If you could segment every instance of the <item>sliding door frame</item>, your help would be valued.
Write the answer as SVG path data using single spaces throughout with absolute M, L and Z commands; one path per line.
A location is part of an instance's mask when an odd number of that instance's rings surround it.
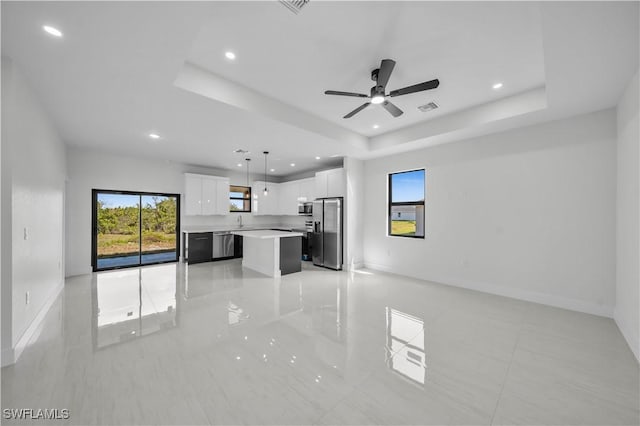
M 92 204 L 91 253 L 91 264 L 93 272 L 136 267 L 174 262 L 178 262 L 180 258 L 180 203 L 181 195 L 179 194 L 152 192 L 113 190 L 94 189 L 92 191 Z M 138 264 L 122 266 L 118 266 L 98 269 L 97 260 L 97 197 L 99 193 L 130 195 L 136 195 L 140 197 L 138 224 L 139 240 L 139 250 L 138 252 L 139 260 Z M 154 196 L 175 197 L 176 199 L 176 258 L 175 260 L 146 263 L 142 264 L 142 196 Z

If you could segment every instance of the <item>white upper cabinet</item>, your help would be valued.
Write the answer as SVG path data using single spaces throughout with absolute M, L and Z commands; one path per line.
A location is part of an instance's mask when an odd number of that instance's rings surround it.
M 225 215 L 229 213 L 229 178 L 195 174 L 185 174 L 185 215 Z
M 344 197 L 345 192 L 345 185 L 344 170 L 340 167 L 339 169 L 335 169 L 318 172 L 316 174 L 315 182 L 316 198 L 335 197 Z
M 278 206 L 276 214 L 292 216 L 298 216 L 298 203 L 312 201 L 315 199 L 315 178 L 308 178 L 304 179 L 280 183 L 278 186 Z
M 201 177 L 202 183 L 201 202 L 202 208 L 201 215 L 213 215 L 218 214 L 216 211 L 217 187 L 217 180 L 206 177 Z
M 255 181 L 252 186 L 252 213 L 255 215 L 277 215 L 281 214 L 279 211 L 279 184 L 261 181 Z M 268 192 L 265 197 L 264 193 L 265 186 L 267 188 Z
M 230 210 L 230 182 L 228 178 L 222 179 L 216 179 L 215 214 L 220 215 L 225 215 L 229 214 Z
M 298 213 L 299 181 L 292 181 L 290 182 L 286 182 L 279 185 L 279 214 L 284 215 L 297 215 Z
M 328 176 L 327 171 L 316 172 L 315 181 L 315 192 L 316 198 L 322 198 L 327 197 L 327 188 Z
M 202 180 L 200 177 L 193 175 L 185 175 L 185 215 L 189 216 L 202 214 L 202 207 L 201 203 L 202 195 Z
M 299 187 L 298 202 L 309 202 L 313 201 L 316 197 L 316 182 L 315 178 L 309 178 L 296 181 L 299 183 Z

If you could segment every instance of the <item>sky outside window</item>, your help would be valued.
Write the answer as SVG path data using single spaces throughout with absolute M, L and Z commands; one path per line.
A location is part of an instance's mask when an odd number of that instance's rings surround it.
M 402 202 L 423 201 L 425 197 L 425 170 L 417 170 L 415 171 L 394 174 L 391 179 L 392 199 L 392 203 Z
M 138 207 L 140 200 L 138 195 L 119 194 L 101 193 L 98 196 L 98 201 L 102 203 L 104 207 L 114 208 L 117 207 Z

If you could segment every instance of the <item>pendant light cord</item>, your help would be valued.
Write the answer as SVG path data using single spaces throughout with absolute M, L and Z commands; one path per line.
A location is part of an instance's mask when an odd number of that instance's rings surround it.
M 265 155 L 264 168 L 264 177 L 265 183 L 264 194 L 266 195 L 268 191 L 267 188 L 267 156 L 269 153 L 268 151 L 264 151 L 263 154 Z
M 246 186 L 249 187 L 249 170 L 250 158 L 246 158 L 247 168 Z

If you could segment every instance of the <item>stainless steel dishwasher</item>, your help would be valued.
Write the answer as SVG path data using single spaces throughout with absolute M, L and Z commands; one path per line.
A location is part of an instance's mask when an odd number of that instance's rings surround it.
M 221 232 L 213 232 L 213 259 L 230 258 L 234 256 L 234 236 L 228 231 L 223 231 Z

